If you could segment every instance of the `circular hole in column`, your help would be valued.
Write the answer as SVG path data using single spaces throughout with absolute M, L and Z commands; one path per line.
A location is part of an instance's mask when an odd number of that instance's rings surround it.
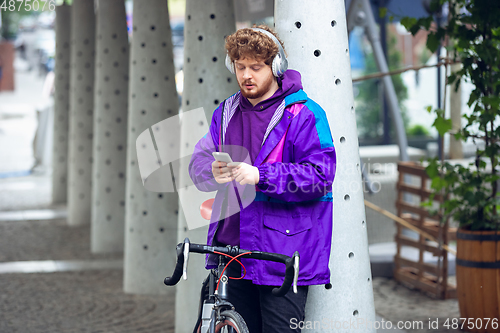
M 198 40 L 201 41 L 203 40 L 203 36 L 199 35 L 201 36 L 198 36 Z
M 353 312 L 353 316 L 358 316 L 359 313 L 358 310 L 356 310 Z
M 160 233 L 161 232 L 164 232 L 165 229 L 163 228 L 159 228 Z
M 215 14 L 211 14 L 210 17 L 211 19 L 215 19 Z
M 334 27 L 336 26 L 337 22 L 334 20 L 331 21 L 331 26 Z
M 152 59 L 152 63 L 155 64 L 156 64 L 156 59 Z
M 198 81 L 200 84 L 203 83 L 203 79 L 201 78 L 200 77 Z
M 354 253 L 352 252 L 351 251 L 348 255 L 348 256 L 350 259 L 354 258 Z
M 143 248 L 144 250 L 148 250 L 148 245 L 144 245 Z
M 332 289 L 332 284 L 331 283 L 327 283 L 326 285 L 325 283 L 325 289 L 329 290 Z
M 213 57 L 212 60 L 214 62 L 218 61 L 217 60 L 217 57 Z
M 214 102 L 215 105 L 218 105 L 219 104 L 219 100 L 217 99 L 215 99 Z
M 354 108 L 355 107 L 351 106 L 351 113 L 354 113 Z
M 336 86 L 337 85 L 341 84 L 341 80 L 340 79 L 336 79 L 335 82 Z
M 154 31 L 155 30 L 155 26 L 153 25 L 149 28 Z
M 371 279 L 369 278 L 367 278 L 367 282 L 370 282 Z
M 340 140 L 341 143 L 345 143 L 346 140 L 345 137 L 341 137 Z
M 295 22 L 295 25 L 297 29 L 300 29 L 301 27 L 301 22 L 297 22 L 299 21 Z
M 147 215 L 147 211 L 143 211 L 143 215 L 146 216 Z
M 350 197 L 347 193 L 344 197 L 345 202 L 346 201 L 349 201 L 350 199 Z
M 163 194 L 159 194 L 158 197 L 158 198 L 162 199 L 160 198 L 163 198 Z
M 188 20 L 191 20 L 191 15 L 189 15 L 187 16 Z
M 319 50 L 315 50 L 314 53 L 315 56 L 318 57 L 321 55 L 321 51 Z
M 362 224 L 363 228 L 365 225 L 365 221 L 363 219 Z

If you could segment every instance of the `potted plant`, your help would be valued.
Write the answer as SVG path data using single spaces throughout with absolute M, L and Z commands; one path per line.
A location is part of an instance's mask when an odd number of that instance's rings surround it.
M 447 24 L 441 27 L 432 24 L 432 17 L 420 18 L 405 18 L 400 21 L 414 36 L 420 29 L 428 30 L 427 47 L 434 53 L 438 46 L 445 42 L 452 46 L 449 51 L 451 60 L 462 63 L 461 69 L 447 77 L 447 83 L 456 89 L 461 81 L 469 81 L 474 87 L 468 101 L 471 112 L 462 116 L 464 120 L 460 130 L 452 132 L 451 120 L 446 118 L 444 110 L 434 110 L 436 119 L 433 125 L 442 136 L 448 133 L 458 139 L 484 142 L 484 149 L 478 149 L 474 161 L 467 165 L 435 159 L 430 160 L 426 170 L 432 181 L 431 186 L 435 193 L 443 194 L 446 199 L 440 205 L 440 211 L 444 219 L 451 218 L 459 224 L 457 235 L 457 293 L 459 301 L 461 316 L 468 321 L 461 328 L 476 332 L 499 332 L 499 318 L 500 290 L 498 286 L 500 279 L 500 208 L 499 183 L 500 131 L 500 2 L 484 0 L 431 0 L 430 4 L 431 10 L 436 10 L 441 6 L 446 6 L 449 12 Z M 488 325 L 485 318 L 490 318 Z

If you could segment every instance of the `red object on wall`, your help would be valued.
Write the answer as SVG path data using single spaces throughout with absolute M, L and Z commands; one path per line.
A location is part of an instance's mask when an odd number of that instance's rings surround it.
M 0 44 L 0 65 L 1 69 L 0 86 L 0 91 L 14 91 L 14 70 L 13 66 L 14 60 L 14 47 L 12 43 L 4 42 Z

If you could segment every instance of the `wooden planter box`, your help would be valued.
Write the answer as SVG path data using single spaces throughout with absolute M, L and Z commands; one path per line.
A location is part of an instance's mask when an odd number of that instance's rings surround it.
M 406 286 L 423 291 L 427 294 L 439 299 L 456 298 L 456 287 L 448 283 L 448 263 L 447 252 L 421 235 L 416 240 L 405 235 L 404 231 L 405 227 L 398 223 L 395 238 L 397 250 L 394 260 L 395 265 L 394 278 Z M 420 202 L 427 200 L 431 194 L 429 180 L 424 166 L 413 162 L 398 162 L 399 179 L 397 184 L 398 196 L 396 204 L 397 215 L 416 227 L 437 239 L 441 239 L 442 243 L 448 245 L 449 241 L 456 239 L 456 228 L 450 228 L 447 221 L 443 226 L 439 222 L 439 217 L 430 215 L 425 208 L 420 206 Z M 401 256 L 401 250 L 402 246 L 417 248 L 419 254 L 419 258 L 416 262 Z M 429 252 L 438 259 L 436 264 L 424 262 L 424 252 Z M 435 196 L 436 201 L 442 200 L 442 196 Z

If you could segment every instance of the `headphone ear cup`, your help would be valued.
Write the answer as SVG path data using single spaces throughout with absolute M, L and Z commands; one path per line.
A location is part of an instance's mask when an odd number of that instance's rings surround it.
M 282 73 L 280 72 L 281 66 L 281 58 L 279 54 L 277 54 L 274 58 L 272 62 L 272 70 L 273 74 L 275 77 L 279 77 Z
M 229 56 L 229 55 L 226 54 L 225 63 L 226 66 L 229 71 L 233 74 L 235 74 L 234 64 L 231 60 Z

